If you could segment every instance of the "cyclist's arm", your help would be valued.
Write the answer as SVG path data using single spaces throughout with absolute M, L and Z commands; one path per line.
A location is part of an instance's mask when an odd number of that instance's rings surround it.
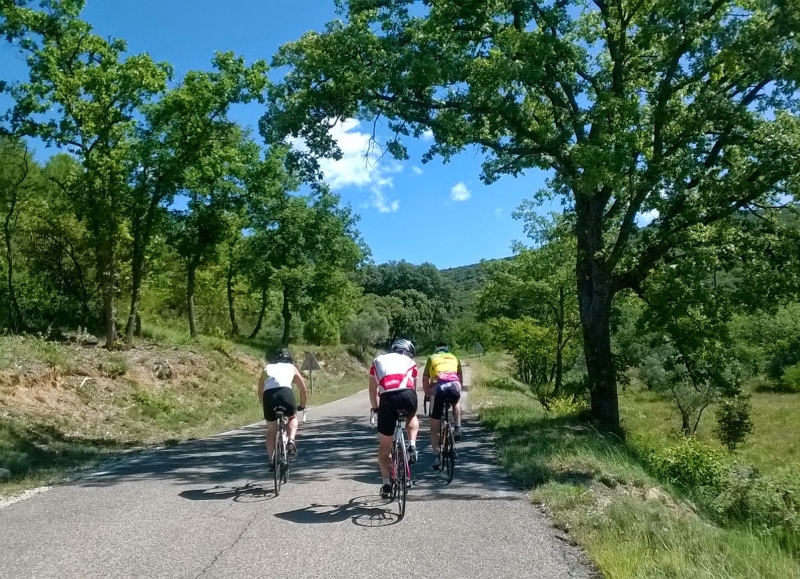
M 294 371 L 295 375 L 293 379 L 293 383 L 297 386 L 300 392 L 300 397 L 301 401 L 300 406 L 305 408 L 307 403 L 307 390 L 305 382 L 303 377 L 299 370 L 295 366 Z
M 457 361 L 457 374 L 459 379 L 459 383 L 463 386 L 464 384 L 463 373 L 461 361 L 459 358 Z
M 422 378 L 424 397 L 430 397 L 430 379 L 429 372 L 432 359 L 428 358 L 423 373 L 423 380 Z
M 263 396 L 267 375 L 265 369 L 261 374 L 258 385 L 257 393 L 259 400 L 263 406 Z
M 371 406 L 372 409 L 378 408 L 378 382 L 376 376 L 370 373 L 369 390 L 369 394 Z

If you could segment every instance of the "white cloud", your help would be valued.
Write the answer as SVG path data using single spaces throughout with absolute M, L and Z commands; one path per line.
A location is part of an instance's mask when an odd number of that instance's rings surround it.
M 498 217 L 499 218 L 502 212 L 502 207 L 497 207 L 494 212 L 496 217 Z
M 318 161 L 329 187 L 335 191 L 348 187 L 364 188 L 369 187 L 372 192 L 370 204 L 381 212 L 396 211 L 399 206 L 399 201 L 390 202 L 384 190 L 393 188 L 393 173 L 401 172 L 403 168 L 401 164 L 395 161 L 384 162 L 380 157 L 380 151 L 370 145 L 371 133 L 359 131 L 360 122 L 354 119 L 348 119 L 343 122 L 338 123 L 329 131 L 342 153 L 342 159 L 336 160 L 323 158 Z M 308 150 L 307 145 L 298 138 L 290 142 L 297 150 Z
M 424 172 L 423 171 L 420 167 L 416 166 L 414 166 L 413 165 L 412 170 L 416 175 L 420 175 Z
M 657 209 L 654 209 L 641 213 L 637 216 L 636 221 L 638 226 L 642 227 L 646 226 L 659 217 L 659 213 Z
M 471 198 L 471 193 L 468 189 L 463 180 L 451 188 L 450 198 L 454 201 L 465 201 Z
M 433 133 L 430 129 L 426 129 L 428 130 L 423 131 L 422 136 L 423 140 L 428 141 L 430 141 L 434 139 L 434 137 Z
M 383 193 L 377 189 L 373 189 L 372 194 L 371 203 L 372 207 L 376 208 L 381 213 L 396 212 L 399 208 L 400 200 L 393 200 L 389 202 Z

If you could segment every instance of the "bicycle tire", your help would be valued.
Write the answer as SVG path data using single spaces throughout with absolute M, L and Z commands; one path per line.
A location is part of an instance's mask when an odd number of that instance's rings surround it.
M 455 459 L 455 454 L 452 430 L 448 424 L 447 428 L 445 430 L 445 441 L 444 448 L 442 453 L 444 470 L 446 474 L 448 484 L 452 481 L 454 473 Z
M 397 498 L 399 514 L 398 520 L 402 520 L 404 517 L 406 508 L 407 488 L 407 472 L 408 468 L 407 461 L 407 456 L 404 448 L 400 448 L 398 454 L 397 475 L 396 479 L 397 483 Z
M 284 480 L 283 465 L 282 453 L 283 447 L 283 435 L 282 430 L 280 427 L 276 435 L 276 439 L 275 450 L 273 458 L 274 479 L 275 491 L 277 497 L 280 493 L 281 485 Z

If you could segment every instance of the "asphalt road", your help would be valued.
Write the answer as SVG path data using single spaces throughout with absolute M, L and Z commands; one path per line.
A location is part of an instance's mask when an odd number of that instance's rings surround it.
M 432 470 L 426 419 L 419 436 L 420 462 L 412 467 L 415 486 L 409 493 L 406 516 L 398 522 L 378 495 L 380 479 L 375 457 L 376 433 L 369 425 L 369 403 L 366 391 L 310 411 L 298 437 L 299 455 L 278 498 L 272 494 L 272 479 L 267 477 L 262 424 L 162 450 L 150 451 L 120 462 L 108 469 L 0 509 L 0 578 L 17 579 L 130 578 L 377 577 L 388 578 L 594 578 L 582 556 L 523 494 L 507 481 L 494 461 L 491 441 L 467 413 L 454 480 L 449 486 Z

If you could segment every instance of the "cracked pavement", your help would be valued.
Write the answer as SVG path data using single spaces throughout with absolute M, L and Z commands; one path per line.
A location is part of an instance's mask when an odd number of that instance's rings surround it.
M 98 472 L 0 509 L 0 579 L 150 578 L 351 577 L 379 575 L 388 578 L 444 577 L 581 578 L 596 577 L 579 550 L 563 539 L 562 534 L 504 475 L 495 461 L 490 439 L 467 412 L 454 480 L 449 486 L 432 470 L 426 419 L 419 435 L 420 462 L 412 467 L 415 484 L 409 495 L 405 520 L 398 522 L 378 495 L 380 479 L 375 458 L 376 431 L 369 427 L 369 400 L 365 392 L 308 411 L 308 421 L 298 432 L 299 455 L 279 496 L 274 498 L 272 480 L 267 473 L 262 424 L 121 460 Z

